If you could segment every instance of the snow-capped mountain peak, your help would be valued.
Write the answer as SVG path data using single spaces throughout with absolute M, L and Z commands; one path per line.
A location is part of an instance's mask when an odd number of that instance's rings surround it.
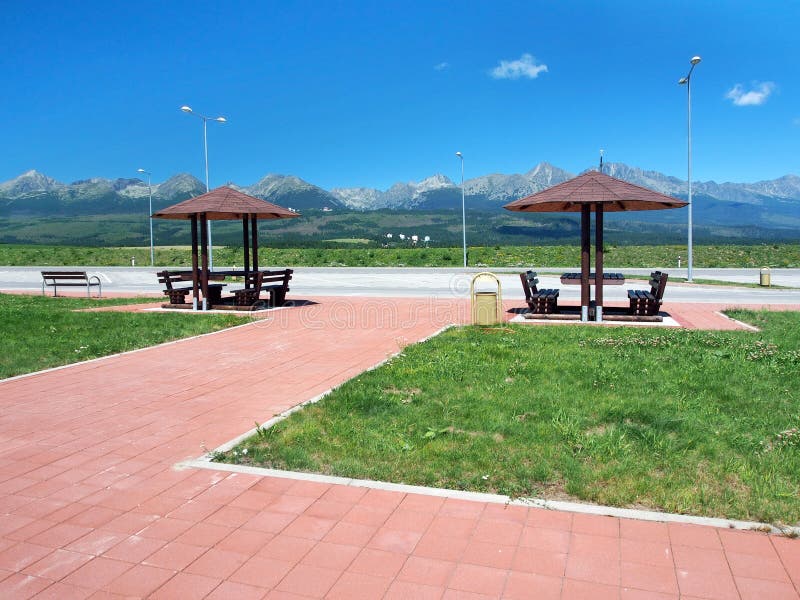
M 10 198 L 15 198 L 31 194 L 51 191 L 65 187 L 65 184 L 59 182 L 35 170 L 29 170 L 14 179 L 0 183 L 0 195 Z

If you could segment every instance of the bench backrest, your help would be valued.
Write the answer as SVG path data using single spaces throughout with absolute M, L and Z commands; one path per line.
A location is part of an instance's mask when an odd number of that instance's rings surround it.
M 530 271 L 520 273 L 520 277 L 526 300 L 531 301 L 532 295 L 538 292 L 537 284 L 539 283 L 536 272 Z
M 651 278 L 649 282 L 651 287 L 651 292 L 656 300 L 661 300 L 663 296 L 668 277 L 668 274 L 659 271 L 651 272 Z
M 166 286 L 167 290 L 173 290 L 172 284 L 176 282 L 186 281 L 183 274 L 171 272 L 166 270 L 157 273 L 158 277 L 158 281 Z M 191 276 L 188 277 L 191 279 Z
M 157 273 L 159 282 L 165 285 L 167 289 L 172 290 L 172 283 L 191 281 L 193 281 L 193 276 L 191 272 L 179 271 L 171 271 L 165 270 Z M 209 281 L 220 281 L 224 280 L 225 276 L 224 274 L 210 273 L 208 277 Z
M 292 269 L 287 269 L 283 270 L 267 271 L 262 271 L 263 277 L 261 281 L 265 283 L 272 282 L 283 282 L 284 286 L 288 286 L 288 282 L 291 280 L 293 271 Z
M 44 279 L 56 279 L 64 281 L 87 280 L 87 273 L 84 271 L 42 271 L 41 274 Z

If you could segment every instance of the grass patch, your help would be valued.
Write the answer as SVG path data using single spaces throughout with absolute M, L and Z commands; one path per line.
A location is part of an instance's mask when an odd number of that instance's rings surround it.
M 78 309 L 153 300 L 115 298 L 100 300 L 0 294 L 0 339 L 4 340 L 6 351 L 0 354 L 0 378 L 4 378 L 149 346 L 168 341 L 218 330 L 247 322 L 248 318 L 230 315 L 193 315 L 183 314 L 107 312 L 74 312 Z
M 712 332 L 633 328 L 600 328 L 583 326 L 456 328 L 426 342 L 409 347 L 384 366 L 348 382 L 315 405 L 309 406 L 218 458 L 230 462 L 419 485 L 526 496 L 573 499 L 617 506 L 634 506 L 679 513 L 797 524 L 800 514 L 800 314 L 732 311 L 730 316 L 759 325 L 761 332 Z
M 398 266 L 421 267 L 461 267 L 463 259 L 461 247 L 426 247 L 272 248 L 266 241 L 259 249 L 260 264 L 267 266 L 311 266 L 385 267 Z M 32 266 L 130 266 L 132 256 L 137 266 L 149 266 L 149 247 L 91 247 L 0 244 L 0 265 Z M 788 268 L 800 266 L 800 244 L 762 244 L 758 245 L 694 245 L 694 268 L 758 268 L 765 266 Z M 549 246 L 488 246 L 468 248 L 468 263 L 474 267 L 509 267 L 516 268 L 577 267 L 580 263 L 579 245 L 553 245 Z M 686 247 L 678 245 L 607 245 L 605 249 L 605 266 L 608 271 L 614 268 L 676 268 L 678 256 L 683 256 L 685 265 Z M 191 263 L 190 248 L 183 246 L 160 246 L 155 249 L 155 265 L 189 267 Z M 214 263 L 218 266 L 242 265 L 243 256 L 241 248 L 234 246 L 214 246 Z M 370 240 L 351 239 L 352 245 Z M 342 244 L 345 239 L 330 240 Z

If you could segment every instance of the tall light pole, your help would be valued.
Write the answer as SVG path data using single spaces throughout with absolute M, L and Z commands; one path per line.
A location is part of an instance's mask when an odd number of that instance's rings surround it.
M 462 222 L 463 244 L 463 262 L 465 269 L 467 266 L 467 259 L 466 236 L 465 206 L 464 170 L 464 159 L 463 155 L 460 151 L 455 153 L 461 160 L 461 178 L 462 200 Z
M 226 118 L 222 116 L 214 117 L 209 117 L 193 111 L 189 106 L 184 105 L 180 108 L 183 112 L 194 115 L 200 118 L 203 122 L 204 155 L 205 157 L 205 180 L 207 194 L 210 190 L 209 183 L 208 156 L 207 137 L 207 124 L 208 120 L 224 123 L 226 122 Z M 208 232 L 209 254 L 209 270 L 213 270 L 213 247 L 211 235 L 211 222 L 209 219 L 207 226 Z
M 692 203 L 692 180 L 691 125 L 691 86 L 690 82 L 692 73 L 695 66 L 702 61 L 700 56 L 694 56 L 691 60 L 691 66 L 687 76 L 679 80 L 679 85 L 686 85 L 687 89 L 687 139 L 688 147 L 687 158 L 688 200 L 688 242 L 687 265 L 687 282 L 693 282 L 693 250 L 692 241 L 693 231 L 692 212 L 693 208 Z
M 142 174 L 146 174 L 148 178 L 149 204 L 149 219 L 150 241 L 150 249 L 151 267 L 154 266 L 154 240 L 153 235 L 152 200 L 151 173 L 141 168 L 136 171 Z

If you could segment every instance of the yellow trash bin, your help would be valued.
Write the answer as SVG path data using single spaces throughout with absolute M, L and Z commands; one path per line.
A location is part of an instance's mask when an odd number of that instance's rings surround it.
M 765 266 L 760 269 L 760 286 L 769 287 L 771 286 L 771 273 L 769 267 Z
M 496 324 L 502 321 L 502 311 L 501 284 L 498 278 L 494 274 L 487 272 L 483 272 L 475 275 L 472 280 L 470 289 L 472 308 L 472 320 L 473 324 L 483 326 Z M 491 279 L 496 285 L 496 291 L 476 291 L 475 288 L 477 282 L 482 279 Z

